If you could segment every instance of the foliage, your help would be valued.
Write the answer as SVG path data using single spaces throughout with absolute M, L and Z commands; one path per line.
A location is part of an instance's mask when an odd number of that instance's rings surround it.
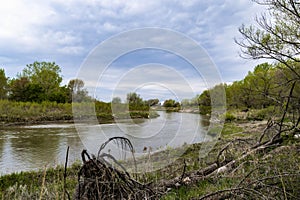
M 235 41 L 243 48 L 242 51 L 244 57 L 254 59 L 259 59 L 263 58 L 275 60 L 286 65 L 293 72 L 292 66 L 287 63 L 288 60 L 299 62 L 297 58 L 300 52 L 299 42 L 300 40 L 299 32 L 300 26 L 300 6 L 298 0 L 255 0 L 255 2 L 261 5 L 266 6 L 269 12 L 256 18 L 256 26 L 252 25 L 248 27 L 243 24 L 239 31 L 243 39 Z
M 60 76 L 61 68 L 53 62 L 35 62 L 32 64 L 27 65 L 21 74 L 19 74 L 17 78 L 10 80 L 10 84 L 9 99 L 16 101 L 21 101 L 25 102 L 27 101 L 34 102 L 51 101 L 55 101 L 61 103 L 68 102 L 68 90 L 64 87 L 59 87 L 62 81 L 62 77 Z
M 127 103 L 129 107 L 129 111 L 149 111 L 150 107 L 148 103 L 141 98 L 140 95 L 134 92 L 132 93 L 128 93 L 127 96 Z
M 39 102 L 48 101 L 60 103 L 72 102 L 74 99 L 74 102 L 92 101 L 92 98 L 88 96 L 88 92 L 84 88 L 84 83 L 81 79 L 76 79 L 70 80 L 68 85 L 61 86 L 62 79 L 61 74 L 60 76 L 61 71 L 60 67 L 53 62 L 35 62 L 26 66 L 21 73 L 18 74 L 17 77 L 10 80 L 7 78 L 5 76 L 4 70 L 0 69 L 0 99 L 4 99 L 7 98 L 14 101 L 31 102 Z
M 235 120 L 236 118 L 236 116 L 229 112 L 226 112 L 225 115 L 225 121 L 230 121 L 230 122 Z
M 0 69 L 0 99 L 5 99 L 7 98 L 8 88 L 8 78 L 6 77 L 4 69 Z
M 166 100 L 165 100 L 163 104 L 163 106 L 167 108 L 170 107 L 180 107 L 180 103 L 175 101 L 176 100 L 170 99 Z
M 72 108 L 71 104 L 67 103 L 63 104 L 54 102 L 43 102 L 39 103 L 31 102 L 15 102 L 6 100 L 2 100 L 0 103 L 0 118 L 2 123 L 19 122 L 31 122 L 46 121 L 61 120 L 65 120 L 72 119 Z
M 150 106 L 154 106 L 159 104 L 159 99 L 150 99 L 148 100 L 147 101 L 148 105 Z
M 62 80 L 62 77 L 58 74 L 62 73 L 60 67 L 53 62 L 37 62 L 37 61 L 32 64 L 28 64 L 25 69 L 23 69 L 22 77 L 26 77 L 34 84 L 40 84 L 43 89 L 48 90 L 55 88 L 59 86 Z
M 199 107 L 200 114 L 210 114 L 211 112 L 211 102 L 210 91 L 208 90 L 204 90 L 198 98 L 199 106 Z
M 130 104 L 133 105 L 141 105 L 143 104 L 143 100 L 140 96 L 140 95 L 134 92 L 132 93 L 128 93 L 127 96 L 126 100 L 127 98 L 127 102 L 130 106 Z
M 176 100 L 170 99 L 166 100 L 165 100 L 163 104 L 163 106 L 166 110 L 167 111 L 178 111 L 182 108 L 181 107 L 180 103 L 175 101 Z
M 69 102 L 84 102 L 93 100 L 88 96 L 88 93 L 86 89 L 84 89 L 84 85 L 85 85 L 83 80 L 79 79 L 73 79 L 69 81 L 67 88 L 68 89 L 66 93 L 67 95 L 69 92 Z
M 46 99 L 50 99 L 51 93 L 55 92 L 60 89 L 59 88 L 62 81 L 62 79 L 61 74 L 60 76 L 61 71 L 60 67 L 53 62 L 35 62 L 32 64 L 30 64 L 26 66 L 21 75 L 21 77 L 27 77 L 31 84 L 36 85 L 40 87 L 44 94 Z
M 298 0 L 255 0 L 255 2 L 261 5 L 266 6 L 268 10 L 268 14 L 263 14 L 259 17 L 256 18 L 256 26 L 252 25 L 248 26 L 242 25 L 239 31 L 243 39 L 236 40 L 236 43 L 242 47 L 242 55 L 247 58 L 254 59 L 270 59 L 277 62 L 276 64 L 278 69 L 274 74 L 274 80 L 277 81 L 278 87 L 274 87 L 272 94 L 267 91 L 263 91 L 266 97 L 275 101 L 281 110 L 282 116 L 276 121 L 279 125 L 278 136 L 282 136 L 282 127 L 283 123 L 288 117 L 288 113 L 293 113 L 293 120 L 291 120 L 294 128 L 298 126 L 300 121 L 300 97 L 299 93 L 300 73 L 300 62 L 299 58 L 300 50 L 300 36 L 299 32 L 300 28 L 300 5 Z M 265 77 L 266 82 L 270 82 L 267 76 L 261 76 L 261 80 Z M 264 89 L 272 89 L 264 83 L 258 83 L 265 85 Z M 263 105 L 268 104 L 270 102 L 263 102 Z
M 231 84 L 223 84 L 226 91 L 226 97 L 227 105 L 229 110 L 239 110 L 248 114 L 247 118 L 251 120 L 259 120 L 268 119 L 271 117 L 280 118 L 279 111 L 282 111 L 290 91 L 293 81 L 298 78 L 287 67 L 282 64 L 278 63 L 271 64 L 267 63 L 263 63 L 256 66 L 253 72 L 249 72 L 245 78 L 239 81 L 236 81 Z M 219 85 L 204 91 L 198 96 L 199 108 L 201 114 L 210 114 L 211 110 L 211 93 L 213 92 L 218 93 L 218 88 L 222 85 Z M 296 84 L 293 90 L 293 95 L 291 96 L 287 113 L 294 116 L 295 116 L 295 122 L 300 113 L 300 105 L 299 101 L 300 93 L 300 85 Z M 300 64 L 293 62 L 295 71 L 300 73 Z M 184 105 L 189 105 L 188 100 L 183 101 Z

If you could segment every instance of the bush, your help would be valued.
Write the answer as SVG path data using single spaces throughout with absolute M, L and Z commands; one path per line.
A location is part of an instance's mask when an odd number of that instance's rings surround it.
M 229 112 L 226 112 L 225 117 L 225 121 L 229 121 L 230 122 L 236 120 L 236 116 Z

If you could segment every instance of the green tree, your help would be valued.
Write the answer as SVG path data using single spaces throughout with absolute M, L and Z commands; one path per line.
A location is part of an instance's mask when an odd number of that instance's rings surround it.
M 256 17 L 256 26 L 251 25 L 247 28 L 244 24 L 239 30 L 243 39 L 237 40 L 236 41 L 242 48 L 242 55 L 247 58 L 256 59 L 266 58 L 267 59 L 275 60 L 283 64 L 300 79 L 300 74 L 294 68 L 294 64 L 287 62 L 290 60 L 295 62 L 299 62 L 300 46 L 300 37 L 299 33 L 300 27 L 300 5 L 298 0 L 253 0 L 259 4 L 267 6 L 268 10 L 269 10 L 268 15 L 264 14 L 260 17 Z
M 154 106 L 158 104 L 159 103 L 159 99 L 151 99 L 147 100 L 148 105 L 150 106 Z
M 280 121 L 276 123 L 280 125 L 275 138 L 273 137 L 272 141 L 282 133 L 283 123 L 288 117 L 287 112 L 291 110 L 292 102 L 300 102 L 300 96 L 294 96 L 300 81 L 299 63 L 300 63 L 299 57 L 300 53 L 300 36 L 299 32 L 300 28 L 300 5 L 298 0 L 255 0 L 253 1 L 268 8 L 268 15 L 264 14 L 256 18 L 256 26 L 251 25 L 249 26 L 242 25 L 239 31 L 243 39 L 235 40 L 242 48 L 242 57 L 253 59 L 261 59 L 261 58 L 274 60 L 278 62 L 280 67 L 290 75 L 285 82 L 281 83 L 280 87 L 285 89 L 287 95 L 282 96 L 272 95 L 273 98 L 280 103 L 282 114 Z M 300 119 L 300 105 L 297 108 L 297 115 L 291 120 L 293 124 L 291 130 L 295 129 L 299 125 Z
M 10 100 L 28 102 L 26 101 L 33 102 L 41 102 L 45 100 L 46 100 L 45 93 L 44 95 L 43 89 L 40 85 L 36 84 L 32 84 L 27 77 L 19 77 L 21 78 L 11 80 L 10 83 L 10 93 L 9 98 Z
M 65 86 L 61 87 L 62 78 L 60 74 L 61 70 L 60 67 L 53 62 L 35 62 L 26 66 L 23 70 L 21 74 L 18 74 L 16 79 L 11 80 L 9 84 L 10 88 L 10 92 L 9 99 L 17 101 L 29 101 L 34 102 L 51 101 L 55 101 L 59 103 L 63 103 L 68 102 L 70 97 L 70 93 L 69 89 Z
M 247 103 L 245 99 L 243 81 L 234 81 L 231 85 L 226 88 L 226 93 L 227 103 L 230 107 L 235 108 L 239 108 L 246 107 Z
M 60 89 L 60 85 L 62 81 L 62 78 L 60 74 L 61 72 L 61 68 L 53 62 L 35 62 L 32 64 L 30 64 L 26 66 L 21 75 L 22 77 L 26 77 L 30 80 L 31 84 L 35 84 L 41 86 L 47 100 L 52 96 L 52 93 L 58 93 Z
M 143 104 L 143 100 L 140 96 L 140 95 L 134 92 L 133 93 L 129 93 L 127 94 L 127 98 L 126 98 L 128 103 L 134 105 L 141 105 Z
M 199 98 L 200 95 L 196 95 L 195 97 L 190 100 L 190 105 L 193 106 L 199 106 L 199 100 L 198 102 Z
M 260 108 L 265 108 L 271 105 L 276 102 L 272 102 L 273 89 L 275 85 L 274 78 L 274 74 L 275 70 L 274 66 L 267 63 L 262 63 L 264 64 L 257 65 L 255 68 L 253 73 L 249 75 L 249 82 L 255 87 L 253 88 L 255 97 L 255 101 L 253 101 L 253 107 Z
M 129 105 L 129 110 L 131 111 L 135 111 L 139 110 L 140 111 L 144 111 L 149 110 L 149 106 L 140 96 L 140 95 L 134 92 L 132 93 L 128 93 L 127 95 L 127 99 L 126 97 L 127 102 Z
M 163 106 L 167 108 L 174 107 L 175 103 L 175 100 L 171 99 L 167 99 L 169 100 L 165 100 L 163 104 Z
M 199 104 L 199 108 L 200 114 L 210 114 L 211 112 L 211 101 L 210 92 L 209 90 L 205 90 L 199 95 L 198 100 Z
M 70 96 L 70 92 L 67 86 L 62 86 L 55 90 L 49 95 L 47 100 L 50 101 L 54 101 L 58 103 L 64 103 L 68 102 L 70 103 L 71 101 Z
M 8 78 L 6 77 L 4 69 L 0 69 L 0 99 L 5 99 L 7 98 L 8 88 Z
M 29 101 L 28 98 L 28 93 L 27 93 L 29 85 L 30 85 L 30 80 L 26 77 L 20 77 L 17 79 L 12 79 L 9 84 L 10 88 L 10 92 L 9 99 L 16 101 Z
M 172 99 L 167 99 L 169 100 L 165 100 L 163 104 L 163 105 L 167 110 L 176 111 L 180 110 L 181 106 L 179 102 L 176 102 L 176 101 Z

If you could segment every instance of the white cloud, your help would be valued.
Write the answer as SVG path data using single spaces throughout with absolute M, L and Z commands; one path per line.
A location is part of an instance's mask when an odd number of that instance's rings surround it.
M 0 37 L 1 40 L 10 39 L 16 39 L 21 41 L 25 38 L 31 38 L 30 33 L 40 26 L 46 23 L 51 23 L 50 19 L 55 16 L 55 11 L 51 8 L 46 5 L 40 4 L 36 4 L 30 1 L 26 1 L 10 0 L 12 1 L 3 2 L 1 3 L 0 12 L 0 22 L 1 26 Z
M 59 51 L 57 52 L 60 52 L 64 54 L 76 55 L 80 54 L 84 51 L 83 47 L 79 46 L 66 46 L 57 50 Z
M 1 4 L 0 11 L 0 50 L 1 54 L 0 65 L 8 66 L 11 74 L 14 70 L 13 66 L 25 65 L 38 59 L 44 58 L 48 60 L 59 61 L 64 64 L 64 71 L 69 71 L 67 79 L 71 76 L 75 77 L 77 72 L 73 68 L 81 63 L 88 52 L 101 42 L 115 34 L 135 28 L 152 27 L 157 27 L 173 29 L 187 35 L 203 46 L 208 52 L 221 71 L 224 81 L 230 81 L 243 77 L 244 73 L 251 68 L 254 62 L 246 62 L 238 57 L 239 47 L 233 42 L 233 38 L 238 36 L 237 28 L 243 23 L 250 23 L 252 18 L 263 9 L 248 0 L 235 1 L 231 0 L 209 0 L 205 1 L 193 0 L 177 1 L 171 0 L 144 1 L 130 0 L 66 0 L 34 1 L 10 0 Z M 165 45 L 166 48 L 172 47 L 183 48 L 184 44 L 174 41 Z M 131 43 L 122 40 L 118 45 L 110 48 L 123 48 Z M 117 78 L 123 72 L 120 68 L 114 73 L 110 74 L 110 79 Z M 186 75 L 193 84 L 197 86 L 197 79 L 194 80 L 192 75 Z M 157 36 L 153 42 L 164 42 L 165 38 Z M 106 90 L 112 86 L 108 80 Z M 107 48 L 107 54 L 114 49 Z M 203 85 L 198 85 L 198 88 L 203 88 Z M 18 72 L 16 67 L 14 75 Z

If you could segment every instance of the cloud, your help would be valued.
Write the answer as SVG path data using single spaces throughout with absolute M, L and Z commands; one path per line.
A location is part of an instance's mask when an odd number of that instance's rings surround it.
M 243 77 L 247 71 L 254 67 L 253 62 L 241 60 L 238 56 L 239 47 L 233 42 L 233 38 L 238 36 L 237 28 L 243 23 L 250 23 L 253 16 L 264 9 L 248 0 L 233 1 L 229 0 L 209 0 L 205 1 L 193 0 L 180 1 L 176 0 L 141 1 L 133 0 L 124 1 L 120 0 L 68 0 L 32 1 L 12 0 L 6 3 L 2 3 L 0 9 L 0 23 L 1 27 L 0 36 L 0 65 L 5 67 L 11 77 L 20 71 L 20 67 L 38 60 L 44 60 L 55 61 L 62 64 L 65 80 L 76 76 L 79 67 L 91 50 L 100 43 L 120 32 L 142 27 L 157 27 L 171 29 L 183 33 L 204 47 L 223 75 L 223 80 L 227 82 Z M 146 57 L 134 57 L 134 60 L 124 59 L 122 65 L 131 66 L 138 64 L 147 64 L 153 57 L 148 53 Z M 123 40 L 103 53 L 108 54 L 117 48 L 121 49 L 131 44 Z M 164 45 L 168 48 L 177 48 L 178 52 L 185 45 L 175 40 Z M 180 72 L 193 81 L 193 73 L 183 67 Z M 158 63 L 169 64 L 163 62 L 170 54 L 165 54 L 154 60 Z M 164 42 L 164 37 L 157 35 L 152 42 Z M 180 70 L 180 62 L 176 60 L 175 66 Z M 188 50 L 187 54 L 192 56 L 192 49 Z M 194 55 L 193 58 L 201 59 L 201 56 Z M 120 67 L 115 69 L 116 71 L 123 72 Z M 92 69 L 89 73 L 93 75 Z M 104 89 L 109 90 L 110 86 Z
M 26 2 L 24 1 L 12 0 L 1 4 L 0 11 L 0 21 L 1 27 L 0 38 L 2 42 L 6 40 L 11 41 L 17 41 L 16 43 L 22 44 L 26 44 L 28 40 L 32 40 L 36 37 L 34 34 L 39 26 L 43 25 L 46 23 L 52 23 L 49 19 L 55 15 L 55 11 L 49 7 L 45 5 L 41 4 L 36 4 L 31 1 Z

